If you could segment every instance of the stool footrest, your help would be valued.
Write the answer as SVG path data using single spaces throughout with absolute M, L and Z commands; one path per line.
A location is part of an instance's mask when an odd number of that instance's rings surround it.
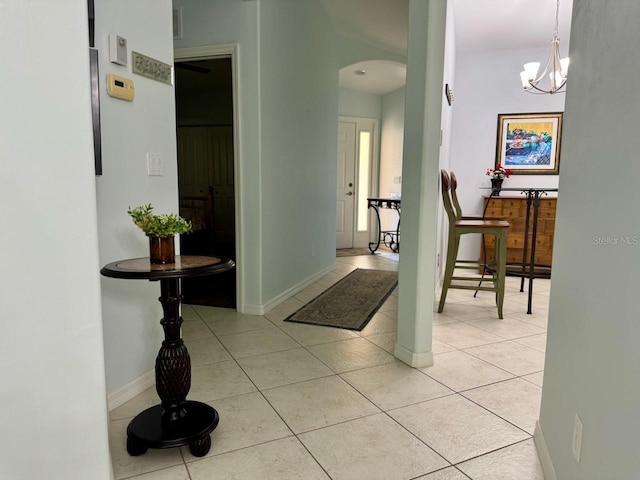
M 475 282 L 492 282 L 493 278 L 489 276 L 490 277 L 470 277 L 464 276 L 460 277 L 456 276 L 452 276 L 450 280 L 466 281 Z
M 488 291 L 495 292 L 499 291 L 497 286 L 493 287 L 487 287 L 468 285 L 452 285 L 454 284 L 448 286 L 449 289 L 462 289 L 478 291 Z

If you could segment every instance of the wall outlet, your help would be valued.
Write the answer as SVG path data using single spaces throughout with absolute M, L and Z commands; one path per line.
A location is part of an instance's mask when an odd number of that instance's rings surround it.
M 581 420 L 576 413 L 574 420 L 574 427 L 572 443 L 572 450 L 577 463 L 580 463 L 581 447 L 583 427 Z
M 440 267 L 440 262 L 441 254 L 439 253 L 437 254 L 436 265 L 438 267 Z

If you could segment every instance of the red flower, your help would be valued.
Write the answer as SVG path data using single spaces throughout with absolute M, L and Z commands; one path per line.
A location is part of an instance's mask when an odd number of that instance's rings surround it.
M 513 172 L 510 170 L 505 168 L 499 164 L 495 167 L 495 169 L 488 168 L 486 172 L 486 175 L 490 177 L 495 179 L 496 178 L 500 179 L 509 178 L 510 176 Z

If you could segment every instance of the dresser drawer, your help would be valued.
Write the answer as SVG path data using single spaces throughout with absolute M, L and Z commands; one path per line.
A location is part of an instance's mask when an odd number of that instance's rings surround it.
M 485 197 L 486 216 L 503 216 L 510 224 L 507 239 L 507 261 L 511 263 L 522 263 L 525 246 L 525 228 L 527 209 L 527 204 L 525 196 L 520 197 Z M 557 198 L 541 198 L 538 212 L 535 263 L 542 265 L 551 265 L 554 236 Z M 485 252 L 488 260 L 493 259 L 494 237 L 485 236 L 485 250 L 481 246 L 480 258 L 484 260 Z M 528 232 L 527 256 L 529 261 L 531 250 L 531 241 L 533 229 L 533 205 L 530 205 L 530 220 Z

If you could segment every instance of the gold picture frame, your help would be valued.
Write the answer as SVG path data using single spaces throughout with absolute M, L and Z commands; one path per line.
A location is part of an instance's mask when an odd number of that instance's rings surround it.
M 558 112 L 546 113 L 498 114 L 498 122 L 495 166 L 500 165 L 507 169 L 511 170 L 512 174 L 521 175 L 539 174 L 546 175 L 558 175 L 559 169 L 563 112 Z

